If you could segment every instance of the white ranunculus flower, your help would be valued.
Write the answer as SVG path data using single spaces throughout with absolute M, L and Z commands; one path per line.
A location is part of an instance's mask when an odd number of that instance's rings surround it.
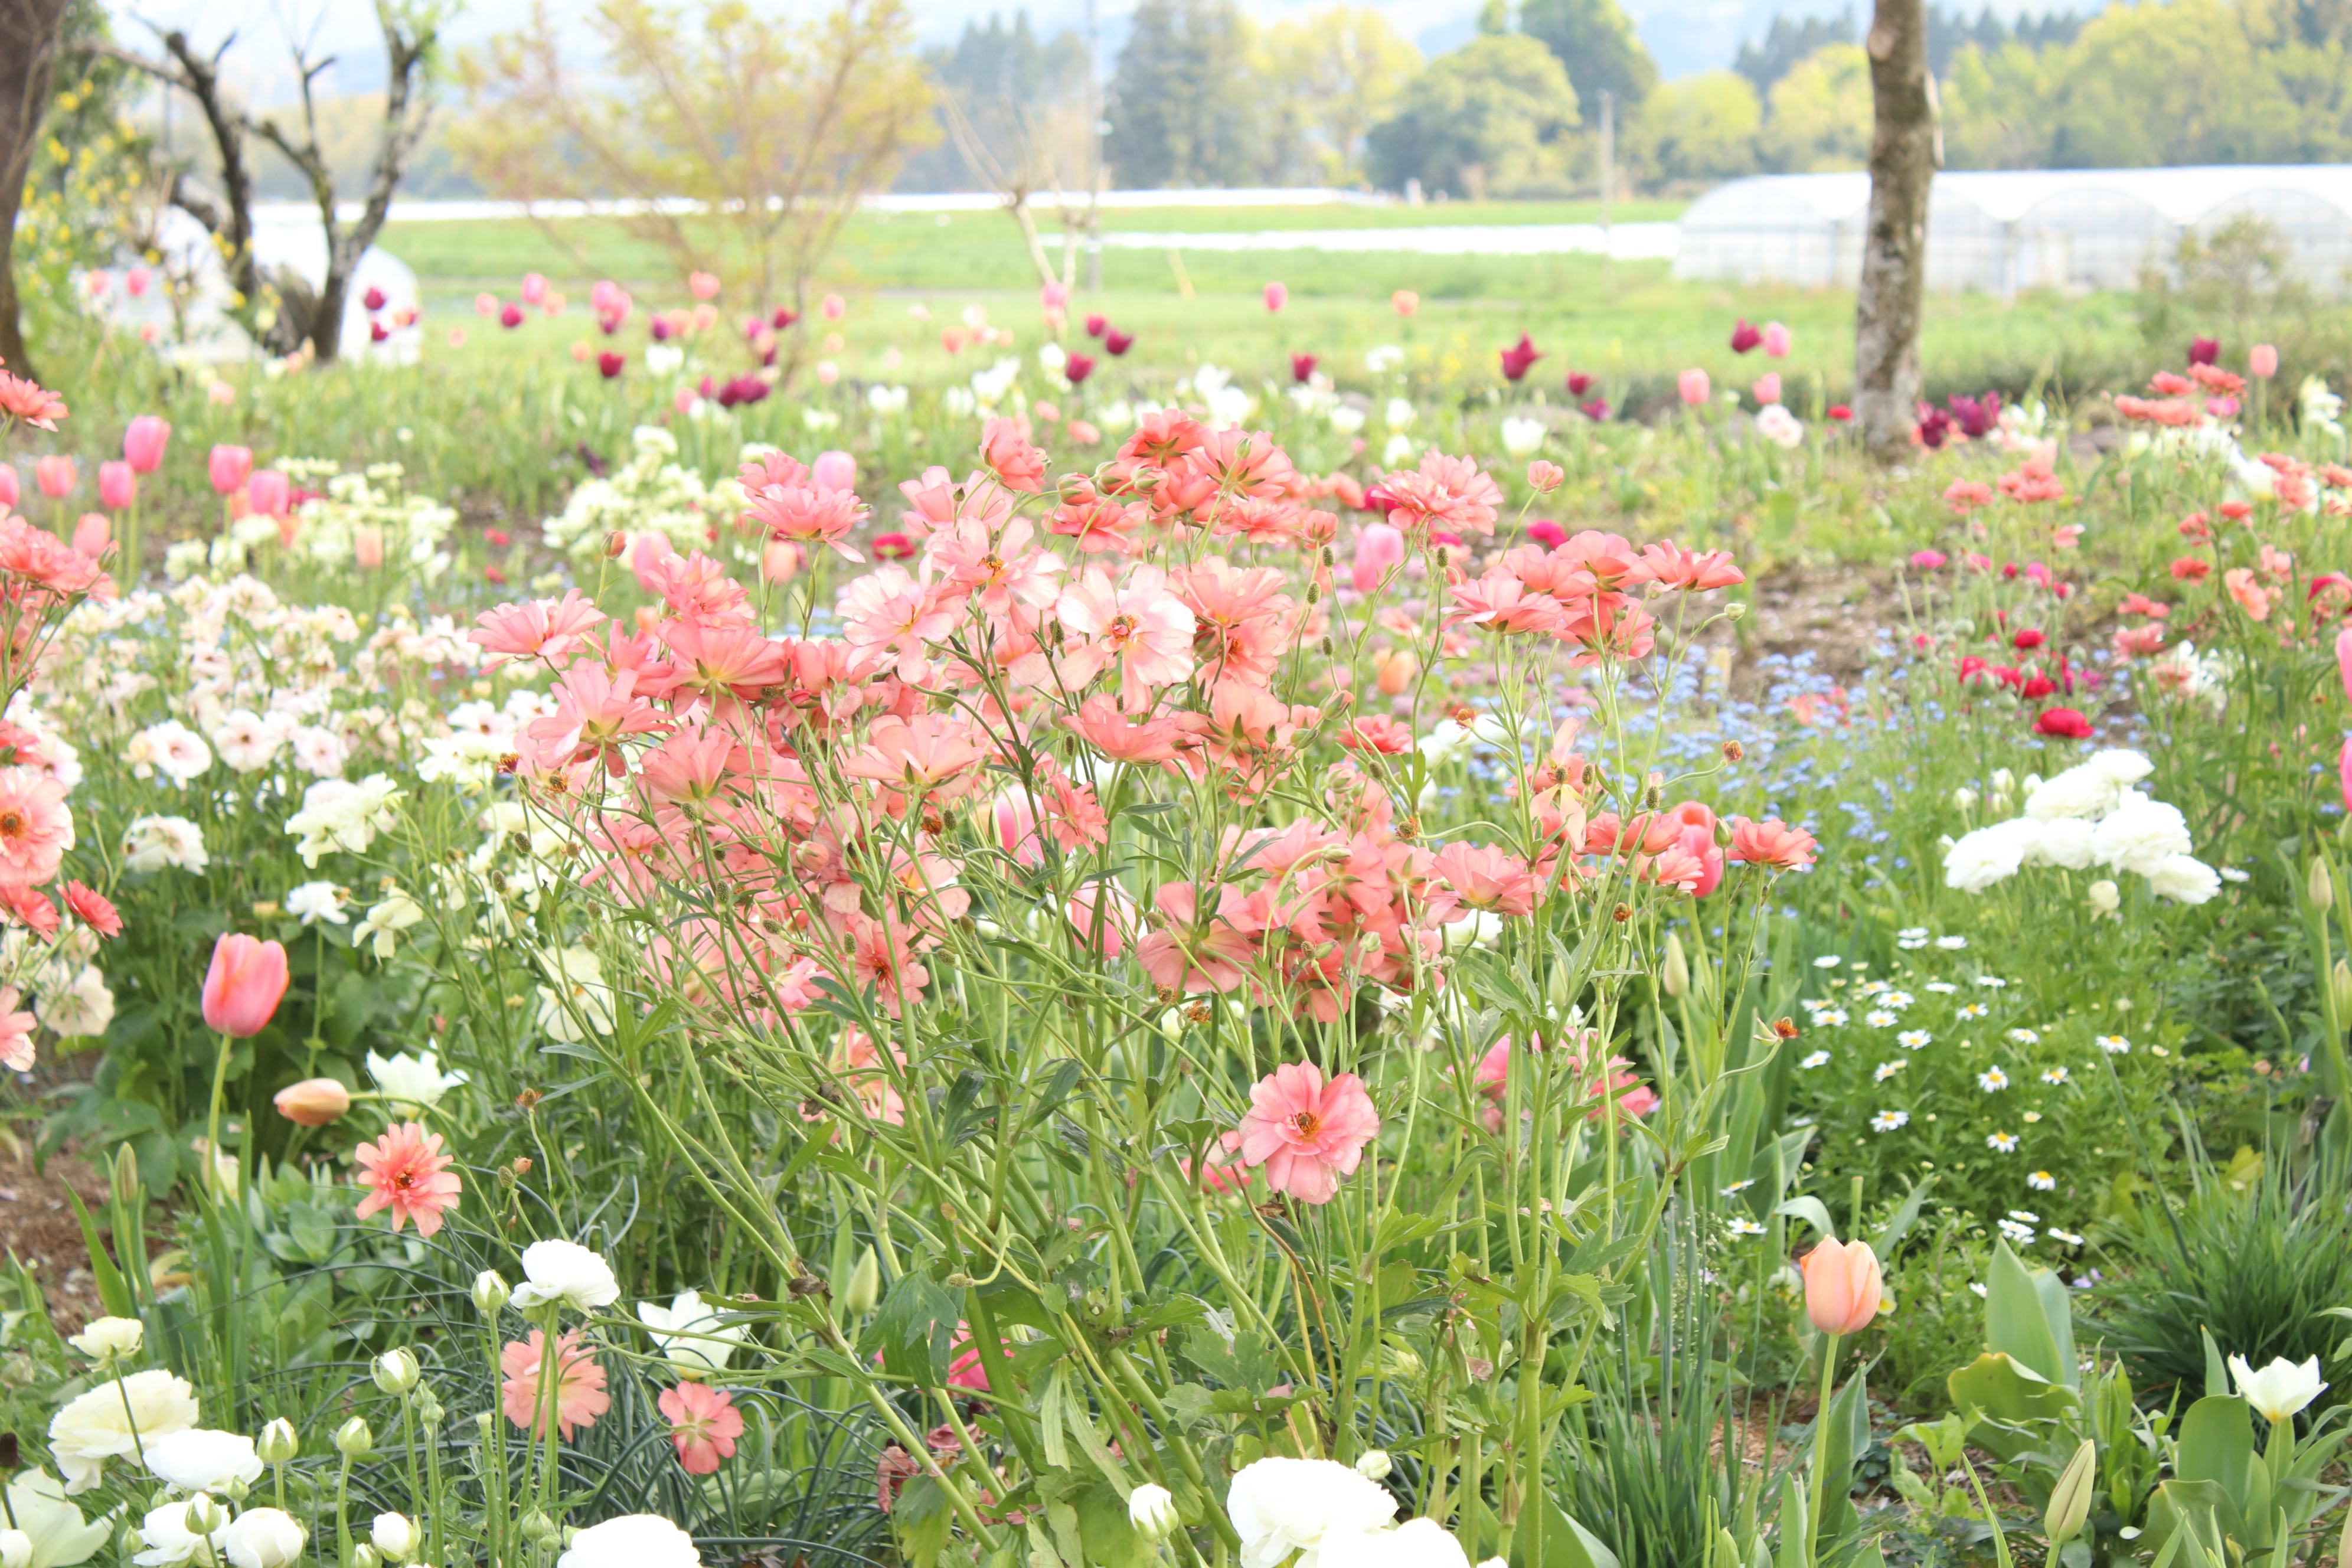
M 1164 1541 L 1172 1534 L 1180 1521 L 1172 1493 L 1169 1489 L 1155 1483 L 1145 1482 L 1134 1488 L 1128 1499 L 1129 1522 L 1138 1534 L 1151 1542 Z
M 2088 868 L 2094 858 L 2094 825 L 2076 817 L 2063 816 L 2042 822 L 2025 863 L 2053 866 L 2075 870 Z
M 2032 788 L 2024 798 L 2024 814 L 2043 822 L 2063 819 L 2097 819 L 2112 812 L 2118 801 L 2122 783 L 2100 770 L 2095 761 L 2070 768 Z
M 82 1355 L 99 1361 L 121 1360 L 136 1354 L 143 1344 L 143 1325 L 139 1319 L 108 1316 L 90 1321 L 82 1331 L 68 1339 L 68 1344 Z
M 395 1510 L 375 1514 L 371 1526 L 370 1538 L 374 1549 L 384 1560 L 395 1563 L 404 1562 L 415 1554 L 421 1541 L 421 1531 L 415 1521 Z
M 1397 1529 L 1361 1532 L 1338 1531 L 1325 1538 L 1320 1553 L 1321 1568 L 1469 1568 L 1469 1558 L 1454 1536 L 1436 1521 L 1423 1518 L 1411 1521 Z
M 31 1542 L 31 1568 L 77 1568 L 108 1541 L 113 1530 L 107 1517 L 85 1523 L 79 1509 L 67 1500 L 58 1481 L 37 1468 L 21 1470 L 6 1488 L 8 1516 Z
M 309 927 L 321 921 L 339 926 L 348 924 L 349 917 L 344 911 L 344 893 L 333 881 L 321 879 L 303 883 L 290 889 L 282 901 L 286 911 Z
M 141 1444 L 194 1427 L 201 1413 L 190 1383 L 166 1371 L 158 1369 L 137 1373 L 94 1386 L 60 1408 L 49 1423 L 48 1436 L 69 1495 L 89 1491 L 100 1483 L 105 1459 L 134 1454 Z
M 200 826 L 183 816 L 151 815 L 135 817 L 125 829 L 123 847 L 125 869 L 149 873 L 169 868 L 184 868 L 202 874 L 210 863 Z
M 640 1302 L 635 1312 L 648 1329 L 656 1346 L 681 1376 L 697 1379 L 725 1368 L 736 1344 L 746 1335 L 748 1324 L 721 1325 L 716 1309 L 704 1302 L 698 1291 L 688 1290 L 678 1293 L 667 1310 L 655 1302 Z
M 577 1243 L 559 1239 L 535 1242 L 524 1249 L 521 1261 L 527 1281 L 514 1290 L 510 1300 L 517 1310 L 526 1311 L 548 1302 L 560 1302 L 583 1313 L 613 1303 L 621 1292 L 612 1268 L 601 1255 Z
M 2241 1396 L 2273 1424 L 2285 1422 L 2313 1402 L 2329 1384 L 2319 1377 L 2319 1361 L 2315 1355 L 2299 1365 L 2279 1357 L 2257 1373 L 2242 1357 L 2232 1354 L 2227 1363 Z
M 115 1013 L 115 998 L 101 972 L 93 964 L 83 964 L 68 984 L 45 990 L 35 1005 L 35 1014 L 41 1023 L 64 1037 L 95 1037 L 106 1034 Z
M 2193 854 L 2193 844 L 2184 817 L 2177 808 L 2134 792 L 2126 792 L 2114 810 L 2095 826 L 2095 853 L 2099 863 L 2110 868 L 2151 875 L 2168 857 Z
M 366 1058 L 366 1068 L 380 1091 L 387 1097 L 390 1110 L 396 1115 L 412 1118 L 437 1105 L 448 1090 L 469 1081 L 464 1071 L 440 1072 L 436 1051 L 427 1050 L 416 1057 L 403 1051 L 387 1059 L 371 1049 Z
M 251 1439 L 241 1435 L 215 1429 L 194 1428 L 158 1437 L 143 1437 L 142 1451 L 148 1470 L 168 1485 L 191 1493 L 226 1490 L 234 1481 L 249 1485 L 259 1479 L 264 1469 Z
M 306 1531 L 290 1514 L 273 1507 L 247 1508 L 223 1531 L 223 1544 L 232 1568 L 289 1568 L 302 1556 Z
M 1547 429 L 1542 420 L 1516 416 L 1504 419 L 1500 426 L 1500 436 L 1507 453 L 1517 459 L 1529 458 L 1540 449 Z
M 2039 844 L 2042 825 L 2031 818 L 2013 818 L 1970 831 L 1952 845 L 1943 858 L 1947 887 L 1977 895 L 2015 873 Z
M 34 1552 L 32 1537 L 23 1530 L 0 1528 L 0 1568 L 31 1568 Z
M 2200 905 L 2217 895 L 2221 885 L 2219 874 L 2210 867 L 2190 856 L 2183 854 L 2165 857 L 2147 876 L 2151 889 L 2156 895 L 2187 905 Z
M 2141 752 L 2120 748 L 2104 750 L 2095 753 L 2080 766 L 2100 773 L 2119 788 L 2126 788 L 2137 784 L 2153 773 L 2153 763 Z
M 207 1562 L 216 1562 L 226 1536 L 226 1522 L 205 1538 L 191 1529 L 185 1516 L 192 1508 L 201 1511 L 219 1508 L 210 1498 L 201 1496 L 163 1505 L 146 1513 L 137 1531 L 146 1549 L 134 1554 L 131 1561 L 141 1568 L 175 1568 L 203 1555 Z
M 1294 1551 L 1300 1552 L 1296 1568 L 1319 1568 L 1319 1552 L 1327 1537 L 1364 1534 L 1385 1527 L 1394 1516 L 1394 1497 L 1349 1467 L 1333 1461 L 1275 1458 L 1255 1461 L 1234 1477 L 1227 1500 L 1228 1514 L 1241 1540 L 1240 1560 L 1244 1568 L 1278 1568 Z
M 2090 883 L 2084 891 L 2087 900 L 2096 911 L 2105 914 L 2114 914 L 2120 909 L 2120 889 L 2113 879 L 2102 879 Z
M 701 1560 L 691 1536 L 667 1519 L 648 1514 L 633 1514 L 613 1519 L 577 1531 L 558 1559 L 555 1568 L 700 1568 Z

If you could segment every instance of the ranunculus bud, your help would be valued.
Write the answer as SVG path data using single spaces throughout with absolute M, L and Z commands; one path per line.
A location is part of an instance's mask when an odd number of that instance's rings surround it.
M 373 1448 L 373 1433 L 364 1418 L 354 1415 L 337 1430 L 333 1441 L 338 1452 L 347 1458 L 356 1458 L 366 1456 Z
M 405 1348 L 394 1348 L 377 1356 L 373 1363 L 372 1376 L 378 1388 L 390 1394 L 404 1394 L 415 1387 L 421 1373 L 421 1369 L 414 1353 Z
M 471 1287 L 472 1299 L 478 1310 L 486 1317 L 493 1317 L 505 1307 L 511 1294 L 509 1286 L 497 1271 L 486 1269 L 478 1273 Z
M 210 1536 L 222 1529 L 226 1521 L 225 1512 L 220 1504 L 207 1494 L 200 1492 L 188 1499 L 183 1516 L 184 1526 L 193 1536 L 203 1537 Z
M 415 1521 L 396 1511 L 387 1511 L 374 1515 L 370 1532 L 370 1542 L 381 1556 L 394 1562 L 404 1562 L 414 1555 L 421 1541 L 421 1532 Z
M 880 1284 L 878 1259 L 873 1248 L 868 1247 L 861 1255 L 854 1267 L 847 1284 L 841 1296 L 843 1309 L 851 1317 L 861 1317 L 873 1310 L 878 1300 Z
M 1162 1486 L 1148 1482 L 1136 1487 L 1129 1496 L 1129 1522 L 1137 1533 L 1151 1542 L 1162 1542 L 1171 1536 L 1180 1522 L 1172 1493 Z
M 289 1419 L 279 1417 L 266 1423 L 256 1439 L 256 1455 L 267 1464 L 281 1464 L 291 1460 L 299 1452 L 299 1435 Z
M 1356 1459 L 1354 1466 L 1357 1473 L 1374 1482 L 1383 1481 L 1391 1472 L 1393 1468 L 1392 1458 L 1384 1449 L 1368 1449 Z
M 1669 931 L 1666 939 L 1660 971 L 1660 983 L 1665 994 L 1673 997 L 1679 997 L 1686 994 L 1691 981 L 1687 961 L 1677 933 Z
M 281 1115 L 301 1126 L 319 1127 L 334 1123 L 349 1111 L 352 1102 L 349 1089 L 336 1080 L 326 1077 L 303 1080 L 278 1091 L 273 1098 L 273 1104 Z

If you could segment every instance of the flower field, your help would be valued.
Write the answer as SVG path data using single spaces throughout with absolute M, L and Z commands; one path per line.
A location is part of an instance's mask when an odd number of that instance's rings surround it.
M 698 274 L 670 309 L 595 284 L 593 334 L 561 342 L 562 292 L 535 274 L 461 327 L 386 313 L 373 358 L 204 369 L 111 334 L 54 389 L 0 374 L 10 461 L 0 468 L 0 1047 L 12 1153 L 89 1174 L 72 1256 L 11 1255 L 0 1341 L 4 1568 L 767 1564 L 1014 1568 L 1766 1568 L 1964 1563 L 2284 1568 L 2346 1550 L 2340 1349 L 2351 1335 L 2352 471 L 2338 392 L 2264 344 L 2196 341 L 2104 397 L 1923 403 L 1910 461 L 1867 462 L 1801 328 L 1725 319 L 1708 364 L 1608 379 L 1515 329 L 1469 359 L 1411 335 L 1340 353 L 1282 343 L 1273 284 L 1263 371 L 1126 362 L 1129 333 L 1056 286 L 1013 326 L 940 303 L 936 356 L 867 380 L 784 310 L 745 311 Z M 512 347 L 451 370 L 467 331 Z

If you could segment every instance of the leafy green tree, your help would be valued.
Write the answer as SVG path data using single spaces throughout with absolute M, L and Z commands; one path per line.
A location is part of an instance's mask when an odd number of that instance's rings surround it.
M 1627 163 L 1651 181 L 1690 183 L 1731 178 L 1754 172 L 1764 105 L 1756 89 L 1743 75 L 1717 69 L 1663 83 L 1643 101 L 1635 119 L 1628 125 L 1624 144 Z
M 1433 62 L 1406 89 L 1398 114 L 1373 129 L 1369 137 L 1369 164 L 1373 180 L 1393 190 L 1415 177 L 1426 187 L 1474 196 L 1556 187 L 1566 181 L 1578 119 L 1577 93 L 1559 60 L 1542 43 L 1524 35 L 1482 35 Z
M 1085 44 L 1076 33 L 1066 28 L 1048 41 L 1038 37 L 1024 9 L 1007 23 L 1001 14 L 992 14 L 984 24 L 968 20 L 956 45 L 925 50 L 923 62 L 938 83 L 954 93 L 975 134 L 988 146 L 1004 146 L 1067 112 L 1083 110 L 1087 67 Z M 989 183 L 968 164 L 961 149 L 947 137 L 945 121 L 940 121 L 940 140 L 908 158 L 897 181 L 898 189 L 915 191 L 985 189 Z
M 1423 66 L 1420 50 L 1398 33 L 1383 15 L 1370 6 L 1340 5 L 1296 21 L 1276 22 L 1257 37 L 1257 61 L 1265 120 L 1264 164 L 1273 184 L 1298 178 L 1348 184 L 1362 175 L 1365 137 L 1370 127 L 1392 113 L 1407 85 Z
M 1541 42 L 1565 68 L 1580 105 L 1596 105 L 1601 91 L 1613 93 L 1620 114 L 1630 113 L 1657 83 L 1657 69 L 1618 0 L 1526 0 L 1520 10 L 1520 28 L 1524 34 Z
M 1761 43 L 1743 42 L 1736 54 L 1732 69 L 1751 83 L 1760 100 L 1795 66 L 1826 45 L 1853 42 L 1859 33 L 1851 5 L 1834 17 L 1816 16 L 1799 17 L 1775 16 Z
M 1841 43 L 1822 48 L 1790 70 L 1774 88 L 1769 100 L 1770 114 L 1762 132 L 1762 151 L 1770 166 L 1794 173 L 1857 169 L 1864 165 L 1870 150 L 1874 108 L 1868 58 L 1859 46 Z
M 1258 114 L 1248 26 L 1234 0 L 1142 0 L 1119 55 L 1108 96 L 1109 133 L 1106 149 L 1115 184 L 1144 187 L 1180 187 L 1242 184 L 1254 177 Z

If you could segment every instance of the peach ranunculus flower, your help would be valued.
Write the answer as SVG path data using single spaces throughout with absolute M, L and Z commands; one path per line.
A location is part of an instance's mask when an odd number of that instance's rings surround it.
M 577 1427 L 591 1426 L 610 1407 L 610 1396 L 604 1391 L 606 1375 L 589 1352 L 580 1346 L 578 1330 L 562 1333 L 556 1342 L 555 1418 L 561 1438 L 571 1441 Z M 543 1437 L 548 1391 L 543 1381 L 544 1331 L 533 1329 L 527 1342 L 509 1342 L 500 1352 L 503 1410 L 512 1425 Z
M 2251 569 L 2240 567 L 2228 569 L 2223 575 L 2224 586 L 2229 595 L 2253 621 L 2262 622 L 2266 620 L 2273 607 L 2273 594 L 2257 582 Z
M 1132 713 L 1148 706 L 1150 689 L 1186 679 L 1193 671 L 1194 613 L 1167 587 L 1165 575 L 1158 567 L 1139 566 L 1119 584 L 1098 567 L 1063 590 L 1056 605 L 1055 616 L 1068 637 L 1063 657 L 1063 678 L 1074 688 L 1084 685 L 1108 667 L 1117 666 L 1120 678 L 1120 706 Z
M 1817 845 L 1810 832 L 1789 826 L 1777 817 L 1756 821 L 1741 816 L 1730 818 L 1733 835 L 1728 858 L 1783 869 L 1799 869 L 1813 864 Z
M 0 768 L 0 883 L 27 887 L 47 883 L 58 873 L 64 853 L 76 844 L 72 813 L 66 802 L 67 788 L 58 781 L 31 767 Z
M 1341 1074 L 1326 1082 L 1320 1068 L 1311 1062 L 1282 1065 L 1251 1089 L 1252 1107 L 1240 1122 L 1242 1161 L 1248 1166 L 1264 1166 L 1270 1188 L 1308 1204 L 1322 1205 L 1336 1195 L 1339 1180 L 1356 1170 L 1365 1146 L 1379 1134 L 1381 1122 L 1365 1086 L 1354 1073 Z
M 1867 1327 L 1878 1314 L 1884 1291 L 1881 1268 L 1870 1246 L 1861 1241 L 1845 1244 L 1827 1238 L 1802 1260 L 1808 1317 L 1819 1331 L 1843 1337 Z
M 732 1457 L 745 1426 L 740 1413 L 732 1407 L 731 1397 L 726 1391 L 711 1389 L 698 1382 L 687 1382 L 660 1394 L 656 1406 L 671 1425 L 670 1436 L 682 1468 L 691 1475 L 715 1475 L 722 1460 Z
M 414 1219 L 420 1236 L 430 1238 L 441 1227 L 445 1212 L 455 1205 L 462 1190 L 462 1179 L 446 1169 L 453 1158 L 441 1152 L 442 1136 L 425 1131 L 420 1124 L 410 1121 L 389 1129 L 378 1142 L 360 1144 L 354 1152 L 354 1162 L 362 1168 L 371 1190 L 357 1206 L 357 1216 L 363 1219 L 389 1208 L 395 1233 L 406 1220 Z
M 35 1016 L 29 1012 L 17 1010 L 18 992 L 13 987 L 0 987 L 0 1066 L 17 1072 L 29 1071 L 36 1061 L 36 1049 L 32 1036 L 36 1024 Z

